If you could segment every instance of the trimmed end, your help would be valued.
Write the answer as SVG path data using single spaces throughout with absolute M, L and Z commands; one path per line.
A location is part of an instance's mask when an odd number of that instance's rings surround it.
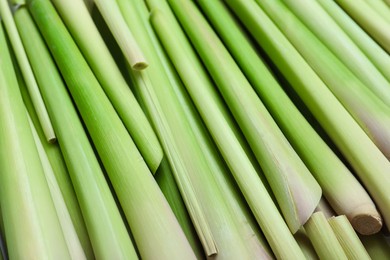
M 47 140 L 49 144 L 53 144 L 57 142 L 57 138 L 55 137 L 50 137 L 52 138 L 48 138 Z
M 360 214 L 362 215 L 357 215 L 350 220 L 353 227 L 356 231 L 362 235 L 370 235 L 378 233 L 381 229 L 383 224 L 382 219 L 380 215 Z
M 148 63 L 144 62 L 138 62 L 132 65 L 132 69 L 135 70 L 140 71 L 146 69 L 148 67 Z

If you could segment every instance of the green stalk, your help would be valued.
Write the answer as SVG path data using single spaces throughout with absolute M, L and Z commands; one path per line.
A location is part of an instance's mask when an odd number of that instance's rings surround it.
M 354 42 L 367 56 L 374 64 L 377 68 L 386 78 L 390 83 L 390 56 L 358 25 L 349 15 L 345 13 L 343 9 L 336 4 L 333 0 L 317 0 L 322 7 L 333 19 Z
M 120 202 L 142 258 L 160 257 L 159 259 L 170 258 L 193 258 L 194 254 L 183 232 L 167 202 L 123 124 L 99 84 L 70 35 L 61 21 L 54 8 L 48 0 L 30 0 L 29 9 L 42 33 L 64 78 L 97 150 Z M 137 258 L 133 251 L 128 258 Z
M 36 112 L 38 116 L 41 126 L 45 134 L 46 138 L 48 142 L 52 143 L 56 141 L 56 137 L 46 109 L 45 105 L 43 101 L 35 78 L 30 65 L 17 30 L 15 23 L 12 17 L 11 11 L 9 6 L 7 0 L 0 0 L 0 15 L 4 23 L 5 27 L 17 60 L 22 72 L 24 78 Z
M 257 42 L 261 45 L 277 67 L 284 75 L 294 89 L 351 165 L 378 206 L 386 222 L 390 224 L 390 197 L 388 191 L 390 184 L 390 163 L 331 92 L 300 55 L 297 51 L 254 1 L 232 0 L 225 1 L 237 15 L 255 38 Z M 361 225 L 360 232 L 372 232 L 372 230 L 378 230 L 378 225 L 382 224 L 378 220 L 367 223 L 358 221 L 354 225 L 355 227 Z
M 128 28 L 119 8 L 116 1 L 110 0 L 95 0 L 95 3 L 115 38 L 123 53 L 126 59 L 130 65 L 134 70 L 142 70 L 146 68 L 148 64 L 142 51 L 133 35 L 132 31 Z
M 169 2 L 187 34 L 214 80 L 230 110 L 241 128 L 266 176 L 280 207 L 284 217 L 292 233 L 296 232 L 307 220 L 315 208 L 321 196 L 321 188 L 288 142 L 263 104 L 260 100 L 235 62 L 194 4 L 190 1 L 176 0 L 170 0 Z
M 389 31 L 390 23 L 386 19 L 379 15 L 372 9 L 370 5 L 363 0 L 335 0 L 338 4 L 340 6 L 373 38 L 381 45 L 383 49 L 390 53 L 390 36 Z
M 18 86 L 10 55 L 2 26 L 0 26 L 0 93 L 0 126 L 0 138 L 2 142 L 0 149 L 0 194 L 0 201 L 9 255 L 11 259 L 28 259 L 32 258 L 41 259 L 70 259 L 69 253 L 45 178 L 43 170 L 28 121 L 25 109 Z
M 26 44 L 26 50 L 40 86 L 43 97 L 46 103 L 58 137 L 58 141 L 64 156 L 80 207 L 96 258 L 103 259 L 124 259 L 134 255 L 134 250 L 129 236 L 101 169 L 75 108 L 54 62 L 26 7 L 20 7 L 15 16 L 17 21 L 24 21 L 20 31 L 22 39 Z M 94 258 L 92 253 L 81 239 L 88 258 Z
M 214 101 L 219 98 L 205 70 L 200 66 L 195 54 L 189 50 L 188 44 L 184 45 L 183 36 L 177 25 L 173 23 L 170 17 L 166 17 L 161 11 L 154 11 L 151 17 L 152 23 L 161 41 L 185 85 L 200 114 L 230 169 L 250 207 L 262 229 L 276 256 L 280 258 L 302 258 L 303 255 L 269 195 L 264 187 L 251 163 L 236 137 L 219 105 L 220 103 Z
M 379 260 L 390 259 L 390 247 L 385 237 L 382 233 L 379 233 L 372 236 L 360 236 L 360 239 L 368 253 L 371 258 L 376 260 L 377 259 Z
M 361 260 L 365 259 L 367 260 L 371 259 L 359 238 L 353 229 L 350 223 L 344 214 L 340 216 L 329 218 L 328 221 L 348 258 L 352 260 Z
M 338 241 L 336 236 L 324 215 L 322 212 L 315 212 L 310 218 L 305 225 L 305 230 L 317 253 L 320 259 L 348 259 L 341 245 Z
M 387 0 L 365 0 L 366 3 L 378 14 L 388 22 L 390 22 L 390 7 L 384 2 Z
M 79 260 L 87 259 L 82 247 L 76 231 L 71 219 L 70 215 L 67 209 L 65 202 L 58 184 L 52 167 L 43 147 L 43 146 L 33 123 L 30 117 L 28 115 L 29 122 L 38 152 L 45 176 L 55 208 L 64 236 L 69 252 L 71 259 L 81 259 Z
M 390 107 L 390 84 L 380 72 L 358 47 L 326 12 L 317 1 L 305 0 L 282 0 L 289 8 L 318 38 L 327 48 L 334 53 L 359 80 L 369 88 L 386 104 Z
M 305 259 L 310 260 L 318 260 L 319 258 L 310 240 L 307 236 L 305 229 L 302 226 L 298 231 L 298 232 L 294 234 L 294 237 L 302 250 L 305 256 Z
M 53 0 L 52 2 L 57 9 L 63 20 L 83 54 L 100 83 L 106 94 L 109 98 L 148 165 L 153 174 L 159 166 L 163 156 L 163 152 L 156 135 L 142 110 L 136 100 L 120 71 L 96 27 L 88 11 L 81 0 L 69 0 L 65 1 L 59 0 Z
M 216 29 L 226 45 L 260 97 L 295 149 L 307 166 L 322 188 L 324 195 L 338 214 L 346 214 L 353 224 L 355 219 L 366 218 L 366 221 L 376 221 L 381 218 L 371 199 L 365 190 L 348 169 L 333 152 L 315 131 L 302 115 L 292 102 L 258 55 L 231 14 L 221 0 L 215 1 L 199 0 L 198 2 Z

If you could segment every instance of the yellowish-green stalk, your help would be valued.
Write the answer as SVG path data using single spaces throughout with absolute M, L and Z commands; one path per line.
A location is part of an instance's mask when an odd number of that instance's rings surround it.
M 335 0 L 351 17 L 381 45 L 383 49 L 390 53 L 390 36 L 389 31 L 390 25 L 390 21 L 377 14 L 375 10 L 366 2 L 363 0 Z
M 39 120 L 48 142 L 55 142 L 56 138 L 49 116 L 42 98 L 35 78 L 31 68 L 27 57 L 20 38 L 14 21 L 12 17 L 11 11 L 9 6 L 7 0 L 0 0 L 0 15 L 5 27 L 17 60 L 22 72 L 24 78 L 35 109 L 38 116 Z
M 116 1 L 110 0 L 95 0 L 95 3 L 115 38 L 123 53 L 126 59 L 130 65 L 134 70 L 142 70 L 146 68 L 148 64 L 142 51 L 133 35 L 132 31 L 128 28 L 119 8 Z
M 19 89 L 2 26 L 0 26 L 0 93 L 0 121 L 0 138 L 2 142 L 0 149 L 0 194 L 0 201 L 9 255 L 10 259 L 70 259 L 69 253 L 50 193 L 28 121 L 27 115 Z
M 359 238 L 345 215 L 341 215 L 339 216 L 330 218 L 328 221 L 334 232 L 337 238 L 348 258 L 352 260 L 367 260 L 371 259 Z
M 33 123 L 26 110 L 27 116 L 28 114 L 29 123 L 39 155 L 40 161 L 42 165 L 46 180 L 57 214 L 64 236 L 69 252 L 71 259 L 76 259 L 80 260 L 87 259 L 82 247 L 76 231 L 67 208 L 65 202 L 58 184 L 52 167 Z
M 116 112 L 71 36 L 49 0 L 30 0 L 28 5 L 29 9 L 42 33 L 61 72 L 67 84 L 68 88 L 88 130 L 114 189 L 127 220 L 136 244 L 142 258 L 176 259 L 193 259 L 195 256 L 177 220 L 134 143 Z M 138 258 L 133 251 L 127 258 Z
M 335 234 L 332 229 L 327 220 L 325 216 L 322 212 L 315 212 L 310 218 L 304 226 L 306 233 L 313 245 L 320 259 L 336 259 L 340 260 L 344 259 L 347 260 L 348 258 L 345 253 Z
M 205 70 L 199 65 L 199 61 L 193 51 L 183 38 L 183 34 L 177 24 L 173 23 L 172 18 L 167 16 L 160 11 L 154 11 L 151 17 L 152 23 L 161 41 L 185 85 L 201 116 L 241 190 L 273 250 L 277 257 L 287 259 L 287 257 L 301 259 L 303 255 L 291 234 L 288 228 L 270 197 L 237 138 L 228 122 L 218 100 L 218 95 Z
M 133 139 L 153 174 L 158 168 L 163 156 L 163 152 L 156 135 L 142 110 L 136 100 L 104 42 L 91 17 L 81 0 L 53 0 L 52 2 L 57 9 L 67 27 L 100 83 L 106 94 L 109 98 Z
M 388 22 L 390 22 L 390 7 L 384 2 L 387 0 L 364 0 L 367 4 L 371 6 L 372 9 L 380 15 Z
M 326 12 L 317 1 L 305 0 L 282 0 L 295 14 L 318 38 L 331 51 L 344 63 L 365 86 L 369 88 L 386 104 L 390 107 L 390 84 L 369 59 L 337 24 Z M 374 0 L 368 0 L 374 2 Z
M 380 216 L 372 200 L 365 190 L 348 169 L 321 138 L 303 116 L 287 95 L 258 55 L 256 51 L 249 42 L 247 38 L 227 8 L 221 0 L 212 1 L 200 0 L 198 2 L 226 45 L 260 97 L 290 142 L 307 166 L 322 188 L 324 196 L 328 199 L 339 214 L 346 214 L 353 224 L 355 219 L 360 219 L 365 218 L 366 222 L 373 222 L 377 223 Z M 380 224 L 377 231 L 381 228 Z
M 365 54 L 382 74 L 386 77 L 386 78 L 390 83 L 390 56 L 360 27 L 349 15 L 345 13 L 343 9 L 339 6 L 332 0 L 316 0 L 322 7 L 354 42 Z
M 390 259 L 390 246 L 386 238 L 382 233 L 380 233 L 370 236 L 359 236 L 364 246 L 368 253 L 371 258 L 377 260 L 375 259 L 381 260 Z
M 309 260 L 318 260 L 319 258 L 309 238 L 308 238 L 305 230 L 304 227 L 301 227 L 298 231 L 298 232 L 294 234 L 294 237 L 299 245 L 304 254 L 306 259 Z

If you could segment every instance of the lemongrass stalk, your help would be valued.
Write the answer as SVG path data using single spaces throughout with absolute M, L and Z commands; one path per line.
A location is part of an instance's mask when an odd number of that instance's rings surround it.
M 336 215 L 335 213 L 325 198 L 321 198 L 321 199 L 319 203 L 316 208 L 315 212 L 320 211 L 324 214 L 327 219 L 328 219 Z
M 371 259 L 359 238 L 353 229 L 350 223 L 344 214 L 340 216 L 329 218 L 328 221 L 337 238 L 348 258 L 352 260 L 366 259 L 367 260 Z
M 53 200 L 54 205 L 64 236 L 69 252 L 71 259 L 81 259 L 79 260 L 87 259 L 82 247 L 76 231 L 71 219 L 70 215 L 68 211 L 63 197 L 55 176 L 53 169 L 47 156 L 37 132 L 33 123 L 27 111 L 26 111 L 29 121 L 29 123 L 38 152 L 45 176 L 47 184 L 49 188 L 51 196 Z
M 388 22 L 390 22 L 390 8 L 385 2 L 385 0 L 364 0 L 373 10 Z
M 385 237 L 382 233 L 380 233 L 370 236 L 359 236 L 363 244 L 369 255 L 372 259 L 376 259 L 380 260 L 389 259 L 390 257 L 390 246 Z
M 90 15 L 81 0 L 69 0 L 65 1 L 59 0 L 53 0 L 52 2 L 57 9 L 67 27 L 100 83 L 106 94 L 109 98 L 133 139 L 153 174 L 157 169 L 163 156 L 162 149 L 157 137 L 126 82 L 96 27 Z
M 264 49 L 274 63 L 287 79 L 291 85 L 342 153 L 353 168 L 367 189 L 379 208 L 386 222 L 390 224 L 390 197 L 387 190 L 390 184 L 390 163 L 365 133 L 318 76 L 310 67 L 303 58 L 254 1 L 247 2 L 242 0 L 226 0 L 227 3 L 249 30 L 256 40 Z M 364 231 L 369 233 L 373 230 L 378 230 L 378 223 L 380 226 L 381 221 L 374 221 L 370 225 L 366 223 L 357 221 L 354 226 L 361 226 L 360 232 Z
M 372 9 L 370 5 L 363 0 L 334 0 L 340 6 L 373 38 L 381 45 L 383 49 L 390 53 L 390 34 L 388 33 L 390 25 L 390 22 L 386 20 L 386 19 L 379 15 Z
M 349 16 L 345 13 L 343 9 L 336 4 L 333 0 L 318 0 L 318 2 L 322 7 L 344 31 L 367 56 L 374 64 L 377 68 L 386 78 L 390 83 L 390 57 L 358 24 Z
M 85 6 L 86 6 L 88 11 L 91 13 L 94 7 L 94 0 L 84 0 Z
M 305 229 L 302 226 L 298 231 L 298 232 L 294 234 L 294 237 L 302 250 L 307 260 L 318 260 L 319 258 L 311 242 L 307 236 Z
M 194 254 L 181 228 L 167 202 L 123 124 L 99 84 L 81 53 L 60 19 L 49 0 L 30 0 L 28 6 L 49 47 L 54 58 L 64 78 L 97 150 L 110 179 L 125 215 L 140 254 L 144 258 L 157 257 L 161 259 L 183 258 L 190 259 L 194 258 Z M 136 258 L 133 252 L 129 258 Z
M 47 111 L 39 90 L 37 83 L 31 68 L 20 38 L 9 7 L 7 0 L 0 0 L 0 15 L 4 23 L 8 36 L 9 37 L 19 65 L 21 69 L 24 78 L 34 106 L 34 108 L 36 111 L 41 125 L 46 137 L 47 141 L 52 143 L 56 141 L 56 137 Z
M 256 91 L 275 119 L 291 143 L 305 163 L 320 185 L 325 196 L 339 214 L 346 214 L 353 224 L 355 219 L 366 218 L 367 222 L 372 221 L 376 221 L 381 218 L 370 197 L 365 190 L 348 169 L 320 137 L 302 115 L 289 98 L 257 54 L 256 51 L 248 41 L 240 28 L 221 0 L 214 1 L 200 0 L 198 2 L 214 26 Z
M 235 62 L 199 11 L 192 2 L 179 0 L 175 1 L 171 0 L 169 2 L 194 46 L 214 80 L 232 113 L 249 143 L 268 180 L 290 230 L 294 233 L 306 222 L 315 208 L 321 196 L 321 188 L 289 143 L 263 104 L 260 100 Z
M 206 72 L 199 64 L 198 60 L 193 52 L 188 50 L 188 43 L 184 46 L 183 36 L 177 24 L 171 22 L 172 18 L 167 17 L 159 11 L 154 11 L 151 17 L 152 23 L 162 43 L 185 85 L 201 116 L 223 156 L 241 190 L 265 235 L 276 256 L 280 258 L 302 258 L 303 255 L 282 218 L 276 207 L 259 178 L 251 163 L 230 126 L 219 106 L 220 102 L 215 102 L 219 97 Z
M 257 0 L 258 3 L 265 11 L 300 53 L 303 57 L 354 118 L 387 158 L 390 159 L 390 103 L 387 105 L 383 102 L 367 88 L 362 83 L 335 55 L 328 50 L 324 44 L 311 33 L 299 20 L 294 14 L 292 14 L 280 0 L 274 1 L 263 1 Z
M 198 259 L 202 259 L 204 255 L 203 249 L 190 218 L 179 190 L 174 178 L 171 167 L 169 166 L 169 162 L 164 157 L 159 168 L 155 175 L 155 178 L 160 188 L 167 200 L 174 213 L 180 224 L 197 258 Z
M 108 0 L 95 0 L 95 3 L 115 38 L 130 66 L 135 70 L 141 70 L 145 69 L 148 65 L 143 52 L 141 50 L 136 40 L 133 35 L 132 31 L 128 28 L 121 13 L 116 1 Z
M 69 253 L 45 178 L 43 170 L 28 121 L 25 109 L 19 89 L 2 26 L 0 26 L 0 93 L 0 121 L 0 136 L 2 143 L 0 150 L 0 169 L 1 173 L 0 180 L 0 201 L 9 255 L 11 259 L 70 259 Z
M 337 24 L 326 12 L 317 1 L 305 0 L 282 0 L 295 14 L 318 38 L 331 51 L 344 63 L 365 86 L 369 88 L 386 104 L 390 107 L 390 84 L 369 59 Z
M 104 176 L 75 108 L 54 62 L 31 17 L 25 7 L 21 7 L 14 16 L 24 16 L 23 30 L 20 31 L 23 40 L 28 42 L 26 49 L 46 103 L 58 137 L 58 141 L 61 148 L 82 213 L 95 255 L 98 259 L 124 259 L 134 255 L 134 250 L 129 236 L 113 197 Z M 88 248 L 82 238 L 83 246 L 88 258 L 94 255 Z
M 305 229 L 306 233 L 313 245 L 320 259 L 348 259 L 343 249 L 327 220 L 325 216 L 322 212 L 315 212 L 310 218 L 305 225 Z
M 65 201 L 67 209 L 70 214 L 72 221 L 82 245 L 87 258 L 88 259 L 93 259 L 94 257 L 92 247 L 81 211 L 72 183 L 61 152 L 58 143 L 51 144 L 46 141 L 42 130 L 40 127 L 38 119 L 34 109 L 26 87 L 18 67 L 15 66 L 15 70 L 23 100 L 29 115 L 34 125 L 43 146 L 46 154 L 50 162 L 50 167 L 52 168 L 63 197 Z M 39 50 L 34 45 L 30 37 L 28 43 L 32 45 L 32 49 L 39 54 Z M 23 23 L 26 29 L 31 29 L 28 25 L 28 21 Z M 39 63 L 41 64 L 42 59 L 44 55 L 40 55 Z M 20 33 L 22 40 L 24 40 L 24 34 Z M 27 12 L 24 7 L 20 12 Z M 26 49 L 28 55 L 30 47 Z M 54 120 L 53 121 L 53 127 L 55 127 Z M 15 18 L 20 15 L 18 13 Z M 37 79 L 39 79 L 39 75 L 37 75 Z M 46 107 L 50 110 L 50 106 Z M 31 66 L 34 66 L 33 62 Z M 47 68 L 45 67 L 45 73 Z

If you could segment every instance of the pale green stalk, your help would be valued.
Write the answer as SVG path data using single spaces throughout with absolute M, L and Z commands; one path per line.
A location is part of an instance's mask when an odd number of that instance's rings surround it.
M 99 83 L 56 12 L 49 0 L 30 0 L 28 6 L 49 47 L 54 58 L 64 78 L 86 126 L 109 177 L 125 215 L 138 249 L 142 258 L 177 259 L 194 259 L 194 254 L 177 220 L 134 143 L 116 112 L 101 88 Z M 138 258 L 133 251 L 126 257 L 131 258 Z
M 373 38 L 381 45 L 383 49 L 390 53 L 390 35 L 389 30 L 390 26 L 390 22 L 386 19 L 376 13 L 374 9 L 367 3 L 363 0 L 335 0 L 338 4 L 340 6 Z
M 142 51 L 133 35 L 132 31 L 128 28 L 119 8 L 117 4 L 116 0 L 94 0 L 96 5 L 99 10 L 121 49 L 126 59 L 130 65 L 134 70 L 142 70 L 146 68 L 148 64 Z
M 313 245 L 320 259 L 336 259 L 340 260 L 344 259 L 347 260 L 348 258 L 343 249 L 331 227 L 328 222 L 325 216 L 322 212 L 315 212 L 310 218 L 304 226 L 306 233 Z
M 132 243 L 105 178 L 75 108 L 54 62 L 26 7 L 21 7 L 15 14 L 16 21 L 23 21 L 23 25 L 20 29 L 22 39 L 26 44 L 26 50 L 40 86 L 43 97 L 46 103 L 58 137 L 58 141 L 62 151 L 80 207 L 91 242 L 85 240 L 85 235 L 80 235 L 78 222 L 74 221 L 88 259 L 94 258 L 94 253 L 97 259 L 126 259 L 135 254 Z M 63 185 L 63 177 L 57 181 Z M 90 248 L 92 243 L 93 253 Z M 68 207 L 72 215 L 71 207 Z
M 48 186 L 50 191 L 51 197 L 53 200 L 54 206 L 61 226 L 71 259 L 76 259 L 80 260 L 87 259 L 82 247 L 76 231 L 71 219 L 70 215 L 68 211 L 63 197 L 55 176 L 53 169 L 47 156 L 37 132 L 33 123 L 26 110 L 27 116 L 28 114 L 29 123 L 39 155 L 40 161 L 42 165 L 46 180 Z
M 305 229 L 302 226 L 298 231 L 298 232 L 294 234 L 294 237 L 302 250 L 305 256 L 305 259 L 310 260 L 318 260 L 319 258 L 310 240 L 307 236 Z
M 363 245 L 358 236 L 355 232 L 350 223 L 345 215 L 341 215 L 339 216 L 330 218 L 328 221 L 334 232 L 337 238 L 348 258 L 352 260 L 367 260 L 371 259 Z
M 352 222 L 356 219 L 366 218 L 366 222 L 373 221 L 377 221 L 380 217 L 372 200 L 365 190 L 348 169 L 326 144 L 310 125 L 287 95 L 262 61 L 227 8 L 221 0 L 210 1 L 204 0 L 198 0 L 199 4 L 207 15 L 209 19 L 216 29 L 233 56 L 264 103 L 289 140 L 320 185 L 325 196 L 339 214 L 346 214 Z
M 232 0 L 224 0 L 237 15 L 268 55 L 277 67 L 283 74 L 308 108 L 315 117 L 332 140 L 337 146 L 353 168 L 381 211 L 382 215 L 387 223 L 390 223 L 390 195 L 387 190 L 390 185 L 390 163 L 326 86 L 300 55 L 297 51 L 254 1 Z M 365 227 L 367 232 L 378 229 L 378 221 L 374 221 L 372 226 L 362 222 L 362 228 Z M 358 223 L 353 226 L 358 226 Z
M 45 178 L 43 170 L 28 121 L 25 109 L 18 86 L 10 55 L 2 26 L 0 26 L 0 126 L 0 139 L 3 143 L 0 147 L 0 194 L 0 201 L 9 255 L 10 259 L 70 259 L 69 253 Z
M 388 22 L 390 22 L 390 7 L 384 2 L 387 0 L 365 0 L 366 3 L 371 6 L 372 9 L 380 15 Z
M 276 256 L 283 259 L 293 258 L 302 259 L 303 255 L 282 218 L 275 205 L 270 197 L 237 138 L 230 126 L 219 104 L 216 90 L 209 79 L 206 71 L 200 66 L 198 60 L 192 51 L 188 51 L 188 42 L 185 46 L 182 33 L 176 24 L 172 22 L 172 18 L 167 16 L 159 11 L 155 11 L 151 17 L 152 23 L 161 41 L 185 85 L 216 144 L 225 160 L 257 220 L 261 227 Z
M 316 0 L 322 7 L 337 23 L 343 30 L 354 42 L 365 54 L 377 68 L 386 78 L 390 83 L 390 56 L 366 33 L 349 15 L 344 12 L 344 10 L 335 3 L 334 0 Z
M 246 78 L 220 40 L 196 7 L 191 1 L 175 0 L 168 0 L 172 8 L 216 84 L 225 101 L 245 136 L 263 170 L 277 200 L 286 221 L 292 233 L 296 232 L 306 221 L 314 210 L 321 196 L 321 188 L 289 143 L 251 86 Z
M 370 257 L 375 260 L 377 259 L 379 260 L 383 260 L 390 259 L 390 246 L 388 242 L 386 241 L 386 237 L 381 233 L 380 233 L 370 236 L 359 236 L 362 242 Z
M 0 0 L 0 16 L 4 24 L 13 49 L 17 60 L 22 72 L 28 90 L 36 112 L 38 116 L 41 126 L 45 134 L 46 138 L 48 142 L 55 142 L 56 138 L 49 116 L 42 98 L 35 78 L 30 65 L 17 30 L 15 23 L 12 17 L 11 11 L 9 6 L 7 0 Z
M 163 156 L 163 152 L 156 135 L 142 110 L 136 100 L 104 42 L 91 17 L 81 0 L 52 0 L 67 27 L 100 83 L 133 139 L 153 174 L 158 168 Z
M 354 75 L 382 100 L 386 104 L 390 107 L 390 84 L 369 59 L 337 24 L 326 12 L 317 1 L 307 0 L 282 0 L 295 14 L 316 36 L 331 51 L 339 58 Z

